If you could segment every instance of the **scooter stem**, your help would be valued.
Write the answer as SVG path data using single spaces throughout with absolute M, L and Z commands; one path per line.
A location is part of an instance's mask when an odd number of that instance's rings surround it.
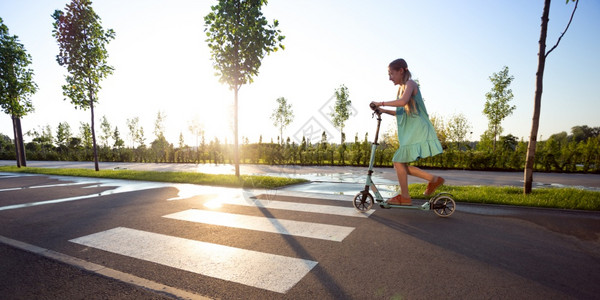
M 380 129 L 380 125 L 382 120 L 381 118 L 381 114 L 377 114 L 377 128 L 374 141 L 373 144 L 378 145 L 378 137 Z

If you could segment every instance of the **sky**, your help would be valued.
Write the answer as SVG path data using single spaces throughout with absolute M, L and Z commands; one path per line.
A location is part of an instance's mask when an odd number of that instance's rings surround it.
M 514 77 L 512 84 L 514 112 L 502 122 L 503 135 L 511 134 L 520 139 L 528 140 L 531 129 L 543 1 L 441 0 L 408 1 L 400 0 L 305 0 L 301 1 L 271 0 L 262 10 L 268 20 L 278 19 L 286 48 L 266 56 L 253 83 L 242 86 L 239 95 L 239 135 L 251 142 L 277 140 L 279 130 L 270 118 L 277 105 L 276 98 L 285 97 L 294 111 L 294 121 L 284 129 L 284 139 L 300 142 L 303 136 L 316 143 L 324 130 L 330 142 L 340 142 L 340 133 L 332 124 L 330 114 L 335 100 L 333 92 L 343 84 L 348 88 L 352 115 L 345 124 L 346 141 L 354 141 L 356 134 L 362 141 L 367 133 L 372 141 L 376 125 L 368 106 L 371 101 L 389 101 L 395 99 L 397 88 L 389 81 L 387 67 L 394 58 L 405 58 L 414 78 L 418 79 L 428 112 L 445 120 L 462 113 L 472 128 L 466 139 L 477 141 L 488 126 L 488 119 L 483 113 L 485 94 L 493 88 L 489 76 L 507 66 Z M 197 141 L 188 128 L 194 119 L 201 124 L 208 140 L 233 141 L 233 92 L 216 77 L 204 30 L 204 18 L 216 1 L 160 0 L 97 0 L 92 3 L 105 29 L 112 28 L 117 37 L 108 44 L 108 63 L 115 68 L 114 73 L 102 81 L 95 112 L 97 134 L 103 115 L 119 131 L 126 144 L 130 145 L 126 120 L 138 117 L 144 130 L 147 144 L 154 140 L 154 124 L 159 111 L 166 116 L 164 126 L 167 140 L 177 146 L 182 133 L 186 144 L 194 146 Z M 581 0 L 569 29 L 559 45 L 547 58 L 538 138 L 544 139 L 578 125 L 599 126 L 600 98 L 596 87 L 600 79 L 600 1 Z M 52 13 L 57 9 L 65 10 L 68 0 L 0 0 L 0 14 L 11 35 L 17 35 L 31 57 L 38 91 L 31 99 L 36 110 L 22 119 L 23 133 L 49 125 L 55 134 L 59 122 L 68 122 L 74 134 L 78 134 L 81 122 L 90 122 L 90 111 L 77 110 L 61 93 L 66 69 L 57 64 L 58 45 L 52 34 Z M 568 22 L 575 3 L 554 0 L 551 7 L 547 47 L 554 45 Z M 11 117 L 3 113 L 0 117 L 0 133 L 13 137 Z M 394 117 L 384 116 L 382 127 L 384 132 L 393 132 L 396 125 Z

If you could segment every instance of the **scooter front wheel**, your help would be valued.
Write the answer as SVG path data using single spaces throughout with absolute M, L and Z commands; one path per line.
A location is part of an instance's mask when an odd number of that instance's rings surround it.
M 361 212 L 365 212 L 371 209 L 374 204 L 374 199 L 372 195 L 370 193 L 366 192 L 360 192 L 354 197 L 353 201 L 353 205 L 357 210 Z
M 453 214 L 454 210 L 455 212 L 456 204 L 455 202 L 450 196 L 444 195 L 437 197 L 433 202 L 431 207 L 435 214 L 441 217 L 448 217 Z

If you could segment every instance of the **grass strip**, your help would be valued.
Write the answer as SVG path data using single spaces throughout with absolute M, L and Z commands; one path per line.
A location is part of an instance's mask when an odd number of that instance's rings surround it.
M 239 178 L 234 175 L 211 174 L 192 172 L 167 172 L 145 171 L 121 169 L 119 170 L 103 170 L 97 171 L 90 169 L 73 169 L 25 167 L 19 168 L 15 166 L 0 166 L 0 172 L 6 172 L 27 173 L 51 175 L 103 178 L 160 182 L 187 183 L 205 185 L 231 187 L 256 188 L 272 189 L 289 185 L 307 182 L 309 180 L 293 178 L 249 175 L 241 175 Z
M 581 210 L 600 211 L 600 192 L 583 190 L 574 188 L 541 188 L 533 189 L 531 194 L 524 196 L 522 187 L 506 186 L 455 186 L 445 185 L 437 190 L 452 194 L 456 202 L 463 202 L 506 205 L 536 207 Z M 410 184 L 411 197 L 418 198 L 423 198 L 422 194 L 426 188 L 426 184 Z

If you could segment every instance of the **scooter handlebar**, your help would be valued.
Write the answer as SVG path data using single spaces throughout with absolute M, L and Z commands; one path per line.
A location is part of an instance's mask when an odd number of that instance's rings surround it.
M 383 113 L 381 111 L 374 103 L 370 103 L 370 107 L 374 112 L 376 114 L 379 116 Z

